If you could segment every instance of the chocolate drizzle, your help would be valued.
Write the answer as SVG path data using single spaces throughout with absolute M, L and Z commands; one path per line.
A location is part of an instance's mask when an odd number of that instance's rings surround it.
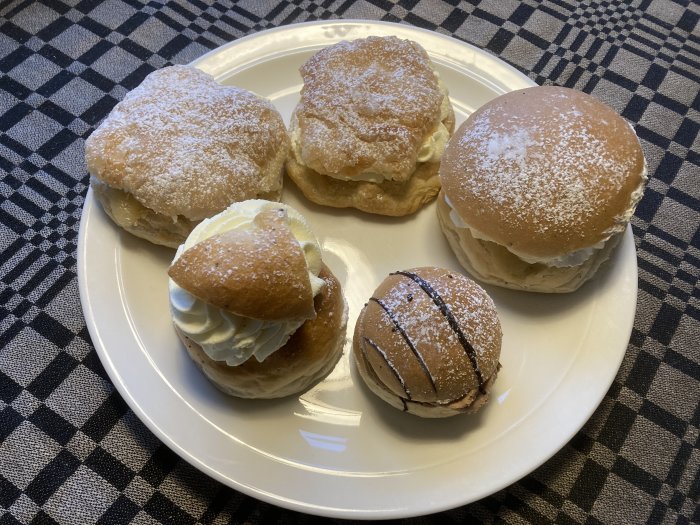
M 375 350 L 384 360 L 389 368 L 392 372 L 395 377 L 400 383 L 402 387 L 407 399 L 410 400 L 411 396 L 410 392 L 407 387 L 404 380 L 401 376 L 398 371 L 388 358 L 386 354 L 375 342 L 368 338 L 364 336 L 364 342 Z M 362 350 L 365 355 L 365 359 L 368 359 L 365 347 L 363 344 Z M 404 404 L 405 407 L 405 401 Z
M 413 273 L 405 271 L 396 271 L 390 275 L 402 275 L 414 281 L 433 301 L 448 322 L 451 328 L 457 337 L 471 363 L 479 383 L 479 389 L 481 393 L 485 393 L 484 387 L 485 382 L 477 361 L 476 352 L 461 329 L 457 320 L 446 303 L 434 288 L 426 281 L 419 276 Z
M 437 393 L 437 389 L 435 379 L 426 364 L 422 356 L 418 351 L 413 343 L 410 339 L 405 331 L 393 314 L 384 302 L 372 296 L 369 300 L 375 302 L 383 309 L 398 331 L 412 352 L 418 360 L 431 385 L 433 391 Z

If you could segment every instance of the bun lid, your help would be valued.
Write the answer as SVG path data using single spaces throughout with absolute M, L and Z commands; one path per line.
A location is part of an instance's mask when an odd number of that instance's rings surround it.
M 516 254 L 540 258 L 555 257 L 597 244 L 624 229 L 641 196 L 646 175 L 643 151 L 632 127 L 612 109 L 590 95 L 571 89 L 552 86 L 537 86 L 507 93 L 482 106 L 465 121 L 448 144 L 441 163 L 440 176 L 444 192 L 453 208 L 466 225 L 485 238 L 505 246 Z
M 182 252 L 169 269 L 168 274 L 178 285 L 196 297 L 210 304 L 238 315 L 265 321 L 279 321 L 297 319 L 311 319 L 315 317 L 313 294 L 306 260 L 301 247 L 290 230 L 286 217 L 287 211 L 282 207 L 271 206 L 260 212 L 253 220 L 254 228 L 230 230 L 207 238 Z

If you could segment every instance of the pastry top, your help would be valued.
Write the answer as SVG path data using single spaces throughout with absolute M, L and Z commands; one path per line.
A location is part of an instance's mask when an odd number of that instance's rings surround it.
M 357 348 L 378 381 L 388 390 L 401 399 L 421 403 L 444 405 L 454 404 L 466 398 L 473 399 L 497 371 L 502 339 L 502 331 L 493 301 L 479 285 L 459 273 L 436 267 L 423 267 L 393 273 L 380 284 L 361 313 L 355 335 Z
M 209 304 L 238 315 L 260 320 L 275 321 L 290 319 L 307 319 L 314 318 L 313 295 L 307 263 L 301 247 L 288 226 L 286 209 L 282 207 L 268 207 L 255 216 L 252 229 L 233 229 L 208 237 L 180 253 L 167 272 L 173 281 L 193 295 Z
M 612 109 L 591 96 L 568 88 L 548 86 L 522 89 L 500 96 L 478 109 L 458 129 L 447 147 L 441 163 L 440 176 L 447 201 L 477 237 L 499 243 L 526 260 L 537 262 L 596 246 L 624 229 L 642 195 L 646 176 L 645 160 L 640 144 L 631 126 Z
M 375 183 L 385 179 L 405 182 L 415 170 L 421 147 L 437 133 L 446 140 L 450 133 L 442 123 L 452 112 L 446 92 L 441 86 L 424 49 L 417 43 L 392 37 L 370 37 L 356 40 L 339 42 L 314 54 L 300 69 L 304 84 L 291 124 L 293 138 L 300 162 L 317 173 L 347 180 L 370 180 Z
M 287 153 L 288 137 L 282 117 L 271 103 L 243 89 L 218 84 L 211 76 L 192 67 L 178 65 L 157 70 L 147 76 L 142 83 L 124 97 L 86 141 L 86 162 L 90 173 L 110 186 L 127 192 L 145 207 L 170 217 L 183 216 L 191 220 L 201 220 L 226 208 L 230 203 L 268 194 L 278 194 L 281 188 L 281 152 Z

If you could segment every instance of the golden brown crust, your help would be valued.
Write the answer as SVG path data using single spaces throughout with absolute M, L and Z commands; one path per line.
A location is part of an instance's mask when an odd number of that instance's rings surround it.
M 322 174 L 354 179 L 361 173 L 368 171 L 381 174 L 391 180 L 406 181 L 415 170 L 417 154 L 425 138 L 433 132 L 441 120 L 440 109 L 443 96 L 428 56 L 424 49 L 417 43 L 392 37 L 369 37 L 350 41 L 344 41 L 323 49 L 311 57 L 300 69 L 304 84 L 294 118 L 298 126 L 301 146 L 301 162 L 312 170 Z
M 274 398 L 286 396 L 302 391 L 331 371 L 342 354 L 344 343 L 347 318 L 347 309 L 339 281 L 324 264 L 319 276 L 325 281 L 325 286 L 315 299 L 316 317 L 306 322 L 294 333 L 286 344 L 262 362 L 258 362 L 254 357 L 239 366 L 229 366 L 224 362 L 215 361 L 208 357 L 201 347 L 178 331 L 180 337 L 185 345 L 190 356 L 207 377 L 220 389 L 230 395 L 248 398 Z
M 294 154 L 290 152 L 286 166 L 287 174 L 309 200 L 318 204 L 340 208 L 352 207 L 366 212 L 390 216 L 403 216 L 413 213 L 435 198 L 439 191 L 438 163 L 421 163 L 410 179 L 404 183 L 390 181 L 382 183 L 375 183 L 367 181 L 343 181 L 320 174 L 296 162 Z
M 238 315 L 268 321 L 312 318 L 315 314 L 313 297 L 307 264 L 302 249 L 290 229 L 285 208 L 272 206 L 259 213 L 254 220 L 255 229 L 235 229 L 204 239 L 181 253 L 168 270 L 168 275 L 181 287 L 205 302 Z
M 500 324 L 493 302 L 477 284 L 458 273 L 440 268 L 424 267 L 393 273 L 381 283 L 361 312 L 356 324 L 353 346 L 358 369 L 369 386 L 376 392 L 375 386 L 384 393 L 380 395 L 384 400 L 388 396 L 407 410 L 409 406 L 445 408 L 434 412 L 436 417 L 477 408 L 474 404 L 478 398 L 482 403 L 499 366 L 502 335 Z
M 591 246 L 624 229 L 636 202 L 633 194 L 643 185 L 645 164 L 642 150 L 634 131 L 615 111 L 588 95 L 571 89 L 548 86 L 528 88 L 502 95 L 473 113 L 457 131 L 448 145 L 441 162 L 440 175 L 445 194 L 463 221 L 483 236 L 520 254 L 542 258 L 555 257 Z
M 189 66 L 170 66 L 151 73 L 116 106 L 100 126 L 86 141 L 86 161 L 90 173 L 110 186 L 131 194 L 140 204 L 156 213 L 172 218 L 182 216 L 193 221 L 198 221 L 222 211 L 232 202 L 265 196 L 279 196 L 282 183 L 282 170 L 288 147 L 288 136 L 281 116 L 271 103 L 239 88 L 220 85 L 209 75 Z

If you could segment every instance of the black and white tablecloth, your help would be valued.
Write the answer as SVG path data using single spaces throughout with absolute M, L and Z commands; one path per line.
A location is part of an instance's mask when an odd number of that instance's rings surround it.
M 437 515 L 408 519 L 405 523 L 700 523 L 700 428 L 700 93 L 700 4 L 681 0 L 502 0 L 320 0 L 296 2 L 208 0 L 0 0 L 0 520 L 0 524 L 174 523 L 305 523 L 325 521 L 254 500 L 208 478 L 164 446 L 134 415 L 111 384 L 93 348 L 81 310 L 76 272 L 76 254 L 79 222 L 88 184 L 83 154 L 84 140 L 116 103 L 154 69 L 190 61 L 217 46 L 264 29 L 303 21 L 345 18 L 392 21 L 423 27 L 467 41 L 509 62 L 539 84 L 558 84 L 594 94 L 635 124 L 649 164 L 650 182 L 632 223 L 638 257 L 639 283 L 637 315 L 624 362 L 604 401 L 584 428 L 554 457 L 526 478 L 483 500 Z

